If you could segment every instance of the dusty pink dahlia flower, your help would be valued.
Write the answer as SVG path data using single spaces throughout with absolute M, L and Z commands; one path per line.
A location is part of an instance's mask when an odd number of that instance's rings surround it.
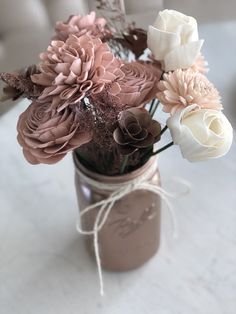
M 22 146 L 24 155 L 28 162 L 32 164 L 36 164 L 40 163 L 51 164 L 55 163 L 62 159 L 68 152 L 88 142 L 92 139 L 92 129 L 89 123 L 89 117 L 85 116 L 89 113 L 81 113 L 77 107 L 68 107 L 64 110 L 60 112 L 52 111 L 50 109 L 50 104 L 44 104 L 33 102 L 27 109 L 27 110 L 20 115 L 17 126 L 18 134 L 18 143 Z
M 163 111 L 173 114 L 179 109 L 196 103 L 199 107 L 206 109 L 212 109 L 221 110 L 222 106 L 220 97 L 219 93 L 212 83 L 202 74 L 200 72 L 196 72 L 191 69 L 185 70 L 178 69 L 173 72 L 169 72 L 168 74 L 164 74 L 164 79 L 158 83 L 159 91 L 157 94 L 157 97 L 163 105 Z
M 39 55 L 42 61 L 40 65 L 41 74 L 32 75 L 32 82 L 45 86 L 45 88 L 39 98 L 39 101 L 52 103 L 52 108 L 56 108 L 60 111 L 69 105 L 78 103 L 83 98 L 92 94 L 101 93 L 106 83 L 111 83 L 124 75 L 120 68 L 122 62 L 114 57 L 107 44 L 103 43 L 99 38 L 93 38 L 87 35 L 84 35 L 78 38 L 74 35 L 70 35 L 66 42 L 60 41 L 52 41 L 46 52 Z
M 95 37 L 98 37 L 103 40 L 104 39 L 108 37 L 110 37 L 110 32 L 108 28 L 106 27 L 107 23 L 107 21 L 103 18 L 96 18 L 96 13 L 92 11 L 90 14 L 83 16 L 79 15 L 77 16 L 73 15 L 69 17 L 69 18 L 66 22 L 60 21 L 56 23 L 56 27 L 55 28 L 56 34 L 55 39 L 65 41 L 69 36 L 69 35 L 73 34 L 79 37 L 85 34 L 91 35 Z

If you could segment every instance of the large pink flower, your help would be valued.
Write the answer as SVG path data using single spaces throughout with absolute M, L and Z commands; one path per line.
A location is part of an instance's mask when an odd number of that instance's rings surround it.
M 128 107 L 137 107 L 141 105 L 149 102 L 156 94 L 158 90 L 158 83 L 160 79 L 162 72 L 160 65 L 156 63 L 135 61 L 135 62 L 128 63 L 124 64 L 121 68 L 125 75 L 124 78 L 118 81 L 119 86 L 115 85 L 113 89 L 111 86 L 110 92 L 118 98 L 123 106 Z
M 122 62 L 114 57 L 107 44 L 103 43 L 99 38 L 93 38 L 88 35 L 84 35 L 78 38 L 74 35 L 70 35 L 66 42 L 60 41 L 52 41 L 46 52 L 39 55 L 42 61 L 40 65 L 41 74 L 32 75 L 32 81 L 45 87 L 45 88 L 38 101 L 47 102 L 52 102 L 52 107 L 61 110 L 69 105 L 78 103 L 83 98 L 92 94 L 100 93 L 106 84 L 115 82 L 119 78 L 123 76 L 123 73 L 120 69 Z
M 96 18 L 96 13 L 92 11 L 90 14 L 83 16 L 79 15 L 77 16 L 73 15 L 69 17 L 69 19 L 65 22 L 60 21 L 56 23 L 56 27 L 55 28 L 56 34 L 55 39 L 65 41 L 69 36 L 69 35 L 73 34 L 79 37 L 85 34 L 91 35 L 95 37 L 98 37 L 103 40 L 104 39 L 110 36 L 110 32 L 108 28 L 106 27 L 107 21 L 103 18 Z
M 143 62 L 135 61 L 136 62 L 127 63 L 121 68 L 125 75 L 122 81 L 119 82 L 121 90 L 117 96 L 120 98 L 122 103 L 128 106 L 135 107 L 148 103 L 156 94 L 158 90 L 157 86 L 163 71 L 160 68 L 159 64 L 155 64 L 147 62 Z
M 68 152 L 88 142 L 92 139 L 92 131 L 91 126 L 89 123 L 89 113 L 85 112 L 83 113 L 76 107 L 68 107 L 60 112 L 50 110 L 50 104 L 41 104 L 34 101 L 28 108 L 27 110 L 20 115 L 17 127 L 18 133 L 18 142 L 23 148 L 24 157 L 32 164 L 36 164 L 40 163 L 51 164 L 55 163 L 62 159 Z

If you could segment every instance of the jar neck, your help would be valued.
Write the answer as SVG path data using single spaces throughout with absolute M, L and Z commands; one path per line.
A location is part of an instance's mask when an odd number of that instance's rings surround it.
M 157 156 L 154 156 L 149 159 L 144 165 L 137 169 L 129 173 L 124 174 L 120 175 L 109 176 L 100 174 L 92 171 L 85 167 L 79 160 L 78 156 L 74 153 L 73 154 L 73 158 L 76 170 L 89 178 L 90 178 L 96 181 L 108 184 L 120 184 L 128 182 L 134 180 L 139 177 L 143 175 L 148 171 L 149 171 L 149 177 L 152 177 L 156 171 L 157 167 Z

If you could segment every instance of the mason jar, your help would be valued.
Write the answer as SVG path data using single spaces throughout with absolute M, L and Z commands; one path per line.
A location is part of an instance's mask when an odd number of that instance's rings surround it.
M 144 189 L 140 189 L 131 192 L 115 202 L 102 228 L 98 232 L 98 242 L 100 259 L 102 268 L 111 271 L 127 271 L 141 266 L 154 256 L 158 249 L 160 244 L 161 204 L 160 196 Z M 112 192 L 118 187 L 124 187 L 145 174 L 148 174 L 145 179 L 149 183 L 160 186 L 160 176 L 157 165 L 157 160 L 156 156 L 149 159 L 143 166 L 132 172 L 123 175 L 109 176 L 96 173 L 84 167 L 74 152 L 75 176 L 75 183 L 78 201 L 79 210 L 82 211 L 88 206 L 108 198 Z M 81 217 L 81 224 L 83 229 L 89 231 L 93 230 L 95 221 L 101 207 L 98 206 Z M 84 235 L 87 245 L 88 250 L 93 257 L 94 255 L 93 235 Z

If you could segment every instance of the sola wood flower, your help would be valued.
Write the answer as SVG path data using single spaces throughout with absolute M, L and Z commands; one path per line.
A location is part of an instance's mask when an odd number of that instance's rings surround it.
M 70 34 L 73 34 L 79 37 L 85 34 L 91 35 L 95 37 L 98 37 L 103 40 L 110 37 L 111 33 L 107 27 L 106 28 L 107 21 L 103 18 L 96 18 L 96 13 L 92 11 L 90 14 L 83 16 L 79 15 L 77 16 L 73 15 L 69 17 L 69 19 L 65 22 L 60 21 L 56 23 L 56 27 L 55 28 L 56 34 L 55 39 L 61 40 L 64 41 L 68 38 Z
M 125 74 L 124 78 L 118 81 L 119 89 L 118 89 L 116 84 L 113 89 L 111 86 L 110 93 L 111 91 L 112 95 L 116 95 L 120 100 L 122 106 L 137 107 L 141 105 L 149 102 L 156 94 L 158 90 L 157 86 L 161 76 L 162 72 L 160 68 L 159 63 L 154 64 L 147 62 L 134 61 L 134 62 L 124 64 L 121 68 L 122 72 Z
M 50 110 L 50 104 L 41 104 L 34 101 L 28 108 L 27 110 L 20 115 L 17 127 L 18 133 L 18 143 L 22 146 L 24 155 L 28 162 L 32 164 L 36 164 L 40 163 L 51 164 L 55 163 L 62 159 L 66 154 L 68 152 L 90 141 L 92 137 L 92 133 L 89 122 L 89 118 L 85 112 L 81 118 L 81 112 L 75 107 L 72 108 L 68 107 L 63 111 L 59 112 Z
M 196 103 L 200 107 L 206 109 L 212 109 L 221 110 L 222 106 L 220 96 L 218 91 L 208 79 L 202 74 L 191 69 L 185 70 L 179 69 L 164 75 L 164 79 L 159 82 L 158 86 L 160 91 L 157 93 L 157 97 L 162 103 L 164 107 L 162 111 L 169 112 L 172 114 L 177 110 Z
M 115 130 L 113 134 L 114 139 L 117 144 L 121 154 L 126 155 L 131 154 L 140 148 L 147 148 L 155 143 L 160 140 L 161 125 L 157 121 L 153 120 L 148 111 L 143 108 L 130 108 L 120 113 L 120 116 L 118 122 L 118 126 Z
M 84 35 L 78 38 L 74 35 L 70 35 L 66 42 L 60 41 L 52 41 L 46 52 L 40 55 L 42 62 L 40 65 L 41 73 L 32 76 L 33 82 L 45 86 L 43 92 L 39 98 L 42 102 L 52 102 L 52 107 L 56 108 L 60 111 L 69 105 L 78 103 L 83 97 L 101 92 L 106 84 L 114 82 L 118 78 L 122 77 L 123 73 L 120 69 L 121 61 L 115 58 L 109 49 L 108 45 L 104 43 L 98 38 L 93 38 L 87 35 Z
M 166 72 L 178 69 L 178 68 L 187 69 L 193 64 L 199 54 L 204 41 L 199 39 L 197 22 L 192 16 L 187 16 L 174 10 L 164 10 L 160 11 L 153 25 L 148 28 L 148 46 L 154 55 L 156 60 L 161 61 L 163 68 Z
M 191 105 L 182 110 L 177 111 L 176 113 L 167 120 L 167 124 L 172 136 L 174 143 L 180 147 L 183 157 L 192 162 L 206 160 L 223 156 L 229 151 L 232 144 L 233 136 L 233 129 L 230 123 L 224 114 L 220 110 L 201 109 L 196 105 Z

